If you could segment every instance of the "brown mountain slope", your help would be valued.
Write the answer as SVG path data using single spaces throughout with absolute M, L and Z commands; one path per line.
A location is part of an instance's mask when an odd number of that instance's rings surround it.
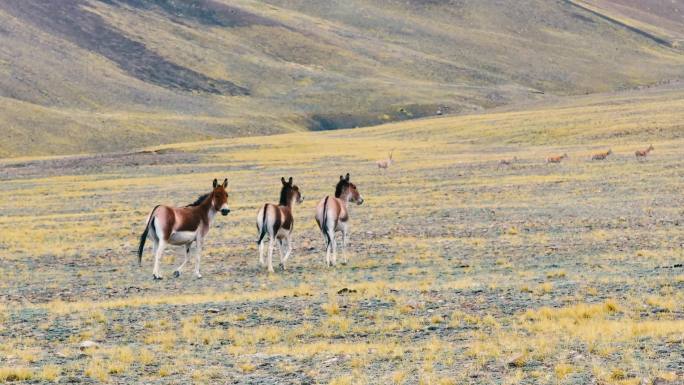
M 684 41 L 684 0 L 671 0 L 665 1 L 657 0 L 573 0 L 580 5 L 585 5 L 605 16 L 663 39 L 669 44 L 677 48 L 681 48 Z
M 345 2 L 272 0 L 266 2 L 210 0 L 175 1 L 167 0 L 7 0 L 0 3 L 0 128 L 8 139 L 0 145 L 0 156 L 110 151 L 178 141 L 301 130 L 361 126 L 434 114 L 439 106 L 448 105 L 451 113 L 465 112 L 547 97 L 608 91 L 667 81 L 682 76 L 684 57 L 679 50 L 668 48 L 592 13 L 566 3 L 531 0 L 504 2 L 496 0 L 412 1 L 382 1 L 350 0 Z

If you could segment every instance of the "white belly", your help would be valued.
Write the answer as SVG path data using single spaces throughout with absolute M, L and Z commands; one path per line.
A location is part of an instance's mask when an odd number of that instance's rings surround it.
M 173 245 L 184 245 L 195 241 L 197 236 L 197 232 L 185 231 L 176 232 L 172 233 L 169 239 L 169 243 Z
M 290 231 L 291 230 L 285 230 L 287 229 L 280 228 L 277 234 L 276 233 L 276 238 L 281 239 L 281 238 L 285 238 L 289 235 Z

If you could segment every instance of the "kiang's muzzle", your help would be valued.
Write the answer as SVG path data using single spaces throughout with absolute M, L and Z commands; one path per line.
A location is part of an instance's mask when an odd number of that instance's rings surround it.
M 223 216 L 229 215 L 227 214 L 230 213 L 230 209 L 226 208 L 222 208 L 220 211 Z

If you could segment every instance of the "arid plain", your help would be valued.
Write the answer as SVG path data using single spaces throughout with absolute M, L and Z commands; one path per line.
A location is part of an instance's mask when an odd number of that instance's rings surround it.
M 483 114 L 420 120 L 348 131 L 290 134 L 170 145 L 139 152 L 106 155 L 11 159 L 0 163 L 0 275 L 0 382 L 166 383 L 499 384 L 682 384 L 684 372 L 684 251 L 684 165 L 684 92 L 674 87 L 589 96 Z M 200 281 L 187 270 L 179 279 L 171 276 L 181 257 L 180 249 L 171 249 L 162 262 L 163 281 L 153 281 L 151 249 L 146 248 L 142 267 L 137 266 L 135 252 L 148 210 L 158 203 L 185 205 L 210 189 L 212 178 L 229 178 L 231 214 L 217 218 L 207 238 Z M 255 213 L 262 203 L 277 201 L 281 177 L 293 176 L 306 200 L 295 208 L 295 248 L 288 270 L 269 274 L 257 264 Z M 313 220 L 313 207 L 347 171 L 365 198 L 365 204 L 351 208 L 350 264 L 331 268 L 324 266 L 323 240 Z M 396 162 L 387 170 L 379 170 L 374 163 L 393 149 Z M 637 161 L 633 152 L 653 144 L 655 150 L 645 159 Z M 591 154 L 612 148 L 614 154 L 603 161 L 590 161 Z M 570 157 L 559 164 L 545 164 L 545 157 L 565 153 Z M 83 341 L 95 341 L 94 347 L 80 348 Z

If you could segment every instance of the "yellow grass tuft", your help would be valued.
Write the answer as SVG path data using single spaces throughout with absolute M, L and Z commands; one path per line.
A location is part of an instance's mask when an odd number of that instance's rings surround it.
M 575 371 L 575 370 L 574 366 L 568 364 L 562 363 L 558 364 L 554 367 L 554 372 L 556 376 L 559 380 L 564 380 L 567 376 Z
M 31 380 L 35 376 L 34 372 L 30 369 L 25 367 L 0 367 L 0 381 L 5 382 L 20 381 L 24 381 Z
M 53 382 L 58 382 L 59 379 L 62 372 L 61 368 L 55 365 L 44 365 L 37 376 L 46 381 Z
M 138 362 L 143 365 L 148 365 L 154 362 L 155 360 L 155 355 L 150 350 L 143 348 L 141 348 L 138 352 Z
M 244 361 L 245 362 L 238 363 L 238 367 L 242 372 L 243 373 L 251 373 L 255 371 L 256 367 L 255 365 L 250 362 Z
M 344 376 L 342 377 L 338 377 L 331 380 L 328 384 L 331 385 L 350 385 L 354 384 L 353 379 L 351 376 Z
M 329 302 L 321 305 L 322 309 L 329 315 L 334 315 L 339 314 L 340 310 L 340 308 L 336 301 L 331 301 Z
M 393 372 L 391 376 L 391 378 L 392 384 L 397 385 L 402 385 L 405 381 L 408 375 L 408 373 L 404 370 L 398 370 L 394 372 Z
M 108 381 L 110 372 L 109 373 L 109 369 L 101 359 L 97 358 L 92 358 L 89 362 L 84 371 L 85 375 L 91 378 L 99 381 L 104 382 Z

